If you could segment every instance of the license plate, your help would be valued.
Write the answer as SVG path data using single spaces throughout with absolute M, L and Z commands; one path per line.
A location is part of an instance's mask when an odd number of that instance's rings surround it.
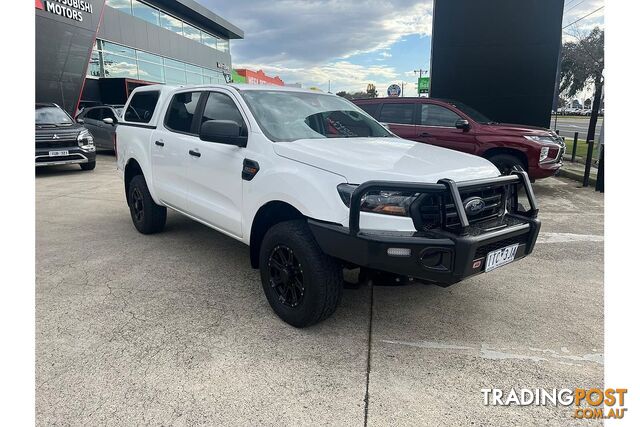
M 507 264 L 513 261 L 515 257 L 519 244 L 514 244 L 488 253 L 486 259 L 485 268 L 485 272 L 487 272 Z
M 58 151 L 49 151 L 49 156 L 53 157 L 54 156 L 68 156 L 69 154 L 68 150 L 62 150 Z

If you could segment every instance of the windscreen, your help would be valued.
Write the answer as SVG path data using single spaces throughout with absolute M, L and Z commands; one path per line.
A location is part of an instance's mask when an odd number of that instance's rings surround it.
M 69 124 L 73 123 L 72 119 L 68 115 L 68 114 L 58 107 L 54 106 L 40 106 L 36 105 L 35 113 L 36 117 L 35 120 L 37 125 L 52 125 Z
M 385 128 L 349 101 L 336 96 L 317 93 L 259 90 L 246 90 L 241 92 L 259 125 L 267 137 L 273 141 L 292 141 L 305 139 L 388 137 L 393 136 Z

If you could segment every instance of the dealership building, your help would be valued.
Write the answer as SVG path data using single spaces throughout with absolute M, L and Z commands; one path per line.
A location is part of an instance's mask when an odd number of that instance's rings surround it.
M 36 0 L 36 102 L 55 102 L 73 115 L 80 105 L 104 104 L 122 104 L 135 87 L 151 83 L 184 84 L 223 83 L 231 80 L 232 63 L 228 40 L 244 38 L 243 31 L 193 0 Z

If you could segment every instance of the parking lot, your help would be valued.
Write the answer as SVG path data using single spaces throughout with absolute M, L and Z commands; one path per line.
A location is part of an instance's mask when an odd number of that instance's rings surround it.
M 603 383 L 603 272 L 604 196 L 567 179 L 551 178 L 535 182 L 543 228 L 534 254 L 524 260 L 446 288 L 417 284 L 395 287 L 363 285 L 346 289 L 336 315 L 319 325 L 298 331 L 277 319 L 264 297 L 257 272 L 249 267 L 247 246 L 170 211 L 165 232 L 147 237 L 136 232 L 131 222 L 113 155 L 99 154 L 96 171 L 85 172 L 75 165 L 36 171 L 36 396 L 38 424 L 271 425 L 540 425 L 583 425 L 584 421 L 571 419 L 571 408 L 483 406 L 481 389 L 602 387 Z

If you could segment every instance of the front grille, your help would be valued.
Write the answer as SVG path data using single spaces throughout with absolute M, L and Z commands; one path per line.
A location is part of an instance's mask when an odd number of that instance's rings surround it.
M 438 228 L 445 228 L 454 231 L 460 228 L 461 224 L 450 192 L 443 192 L 441 193 L 426 193 L 417 200 L 418 205 L 417 214 L 419 217 L 417 223 L 426 231 Z M 479 222 L 498 217 L 504 214 L 505 202 L 505 197 L 510 198 L 511 190 L 514 189 L 513 184 L 500 184 L 471 188 L 460 188 L 459 191 L 463 204 L 471 198 L 478 197 L 482 199 L 485 205 L 484 209 L 480 212 L 474 215 L 467 213 L 467 217 L 470 224 Z
M 523 234 L 521 235 L 506 239 L 478 247 L 475 253 L 474 259 L 481 258 L 485 256 L 490 252 L 499 249 L 515 244 L 527 244 L 527 234 Z
M 36 129 L 35 140 L 36 148 L 57 148 L 77 145 L 77 136 L 79 132 L 77 129 L 62 129 L 54 128 L 50 129 L 44 128 L 46 129 Z

